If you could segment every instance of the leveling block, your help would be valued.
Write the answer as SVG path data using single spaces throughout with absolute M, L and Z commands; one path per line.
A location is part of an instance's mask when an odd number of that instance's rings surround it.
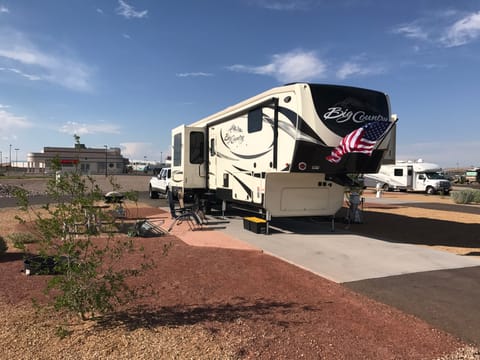
M 267 225 L 267 221 L 263 219 L 256 217 L 244 217 L 243 219 L 244 229 L 251 231 L 258 234 L 266 234 Z

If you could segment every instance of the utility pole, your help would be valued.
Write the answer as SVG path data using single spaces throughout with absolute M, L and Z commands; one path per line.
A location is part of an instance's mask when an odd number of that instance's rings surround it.
M 9 167 L 13 166 L 12 165 L 11 156 L 12 144 L 10 144 L 9 147 Z

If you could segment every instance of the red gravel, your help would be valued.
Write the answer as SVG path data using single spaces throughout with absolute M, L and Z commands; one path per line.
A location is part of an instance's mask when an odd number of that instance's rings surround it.
M 203 358 L 290 359 L 433 359 L 452 352 L 465 344 L 416 318 L 357 294 L 339 285 L 256 250 L 243 250 L 188 245 L 173 235 L 153 238 L 135 238 L 135 244 L 144 247 L 146 253 L 155 259 L 156 267 L 137 280 L 137 284 L 149 284 L 156 290 L 156 294 L 142 299 L 102 323 L 103 331 L 111 325 L 117 329 L 114 336 L 100 341 L 94 346 L 116 348 L 125 338 L 126 334 L 143 329 L 141 341 L 147 341 L 175 328 L 183 328 L 188 335 L 192 328 L 199 328 L 211 334 L 213 341 L 227 345 Z M 16 330 L 7 320 L 18 305 L 29 301 L 32 296 L 40 296 L 46 279 L 41 276 L 25 276 L 22 272 L 22 258 L 16 254 L 8 254 L 0 259 L 0 314 L 1 324 L 0 343 L 8 338 L 7 333 Z M 56 353 L 76 355 L 80 358 L 90 358 L 92 346 L 86 346 L 87 338 L 80 344 L 67 339 L 55 346 L 64 347 Z M 199 352 L 203 351 L 196 342 L 176 358 L 202 358 Z M 128 355 L 143 359 L 158 358 L 159 353 L 151 354 L 144 348 L 143 352 Z M 126 258 L 122 265 L 139 264 L 140 254 Z M 191 335 L 177 338 L 183 347 L 194 341 Z M 160 209 L 142 209 L 144 215 L 160 214 Z M 163 246 L 169 243 L 173 245 L 166 257 L 162 255 Z M 46 346 L 40 340 L 37 346 Z

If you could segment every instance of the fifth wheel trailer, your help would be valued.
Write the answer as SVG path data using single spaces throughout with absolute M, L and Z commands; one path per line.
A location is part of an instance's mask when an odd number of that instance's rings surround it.
M 383 92 L 346 86 L 297 83 L 271 89 L 191 124 L 178 126 L 172 130 L 172 169 L 171 190 L 181 196 L 191 195 L 199 199 L 210 199 L 221 200 L 223 204 L 232 203 L 240 204 L 255 208 L 269 220 L 273 217 L 312 216 L 332 216 L 342 207 L 346 186 L 353 184 L 347 174 L 376 173 L 382 162 L 395 162 L 395 126 L 396 117 L 391 115 L 389 97 Z M 337 157 L 335 161 L 328 160 L 334 152 Z M 368 129 L 382 125 L 374 131 Z

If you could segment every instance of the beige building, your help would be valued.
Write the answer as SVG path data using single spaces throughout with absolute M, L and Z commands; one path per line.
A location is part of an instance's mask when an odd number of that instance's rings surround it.
M 63 147 L 44 147 L 43 152 L 37 153 L 29 153 L 27 160 L 27 172 L 32 173 L 42 173 L 51 171 L 52 159 L 58 159 L 63 170 L 73 170 L 76 166 L 83 174 L 102 174 L 111 175 L 125 173 L 129 160 L 122 156 L 120 148 L 88 148 L 83 144 L 75 144 L 73 148 Z

